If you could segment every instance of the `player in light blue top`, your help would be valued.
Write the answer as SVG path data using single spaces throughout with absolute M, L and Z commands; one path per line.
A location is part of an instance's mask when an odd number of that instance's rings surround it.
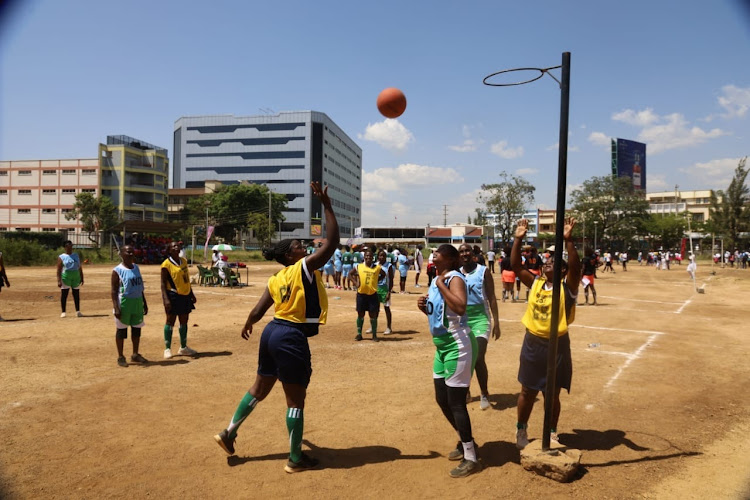
M 138 363 L 144 363 L 148 362 L 139 352 L 141 329 L 145 324 L 143 318 L 148 313 L 148 308 L 145 297 L 143 280 L 138 265 L 134 263 L 135 256 L 132 245 L 124 245 L 119 252 L 123 262 L 114 268 L 111 277 L 111 296 L 116 327 L 116 342 L 118 353 L 118 365 L 127 367 L 128 365 L 123 353 L 124 341 L 127 337 L 127 327 L 131 327 L 133 350 L 131 361 Z
M 488 387 L 488 370 L 485 360 L 485 356 L 488 344 L 490 328 L 490 310 L 493 321 L 492 335 L 495 340 L 499 339 L 501 335 L 493 277 L 489 270 L 486 266 L 478 264 L 471 246 L 463 243 L 459 248 L 460 259 L 462 264 L 461 271 L 465 278 L 467 286 L 467 308 L 466 312 L 469 326 L 477 339 L 478 351 L 475 367 L 481 393 L 480 402 L 480 409 L 485 410 L 490 407 Z
M 342 271 L 343 267 L 342 258 L 343 253 L 341 249 L 341 244 L 335 250 L 333 255 L 334 263 L 334 284 L 336 289 L 341 289 L 342 287 L 341 281 L 342 275 Z
M 451 477 L 465 477 L 482 469 L 476 455 L 476 445 L 473 439 L 470 417 L 466 407 L 466 396 L 473 372 L 477 349 L 476 339 L 467 324 L 466 312 L 467 298 L 466 286 L 463 276 L 459 271 L 459 253 L 452 245 L 444 244 L 437 249 L 433 261 L 437 268 L 438 275 L 429 287 L 428 294 L 420 297 L 418 301 L 418 308 L 428 316 L 429 326 L 436 349 L 433 366 L 433 372 L 436 400 L 446 418 L 458 433 L 460 440 L 456 447 L 447 457 L 451 460 L 461 460 L 460 464 L 450 472 Z
M 409 259 L 406 250 L 405 250 L 398 255 L 397 260 L 398 268 L 400 276 L 400 293 L 407 293 L 405 289 L 408 270 L 409 270 Z
M 84 283 L 84 278 L 79 256 L 73 252 L 73 246 L 72 241 L 66 240 L 63 245 L 65 251 L 57 257 L 57 282 L 58 286 L 61 290 L 61 317 L 66 317 L 66 307 L 69 290 L 72 288 L 75 307 L 77 316 L 81 318 L 79 289 Z

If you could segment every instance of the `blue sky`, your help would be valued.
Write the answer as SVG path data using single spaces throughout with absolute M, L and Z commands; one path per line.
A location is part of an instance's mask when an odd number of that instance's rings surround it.
M 750 154 L 750 4 L 745 0 L 630 1 L 397 1 L 363 2 L 341 1 L 186 1 L 18 0 L 0 13 L 0 160 L 96 157 L 97 144 L 111 134 L 126 134 L 172 150 L 173 124 L 181 116 L 208 114 L 259 115 L 261 108 L 278 111 L 315 110 L 326 113 L 363 148 L 363 224 L 433 225 L 443 223 L 443 205 L 447 205 L 448 222 L 463 222 L 474 209 L 481 184 L 497 182 L 501 171 L 523 176 L 537 188 L 533 207 L 554 208 L 557 179 L 560 91 L 548 76 L 524 87 L 495 88 L 482 85 L 484 76 L 506 68 L 559 66 L 562 52 L 572 52 L 568 176 L 569 191 L 590 177 L 608 174 L 610 167 L 609 138 L 618 137 L 647 143 L 647 190 L 726 188 L 740 157 Z M 391 86 L 403 89 L 409 104 L 401 118 L 386 121 L 374 107 L 379 90 Z

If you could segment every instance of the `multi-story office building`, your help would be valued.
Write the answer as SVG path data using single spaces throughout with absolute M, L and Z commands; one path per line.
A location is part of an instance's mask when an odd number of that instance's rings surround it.
M 67 220 L 65 216 L 71 211 L 77 194 L 84 192 L 98 194 L 98 176 L 99 166 L 96 158 L 88 159 L 33 160 L 13 161 L 0 161 L 0 231 L 68 231 L 72 240 L 75 234 L 81 234 L 81 223 L 76 220 Z
M 339 224 L 342 238 L 354 236 L 353 229 L 361 223 L 362 149 L 324 113 L 313 111 L 299 111 L 260 116 L 238 117 L 231 115 L 180 117 L 174 124 L 174 155 L 171 176 L 171 188 L 200 188 L 209 180 L 218 180 L 226 185 L 243 181 L 267 185 L 272 191 L 288 196 L 288 209 L 284 214 L 286 219 L 280 229 L 284 237 L 309 238 L 325 235 L 323 212 L 319 201 L 313 197 L 309 185 L 312 180 L 327 186 Z
M 680 191 L 676 190 L 674 191 L 668 191 L 647 193 L 646 198 L 650 205 L 649 212 L 656 214 L 682 214 L 686 211 L 691 214 L 693 222 L 704 222 L 710 219 L 710 208 L 711 190 L 690 190 Z
M 66 219 L 66 215 L 72 211 L 76 195 L 81 193 L 108 196 L 119 210 L 121 219 L 139 219 L 153 221 L 166 221 L 168 159 L 167 150 L 126 136 L 107 136 L 107 145 L 99 144 L 98 158 L 45 160 L 0 161 L 0 231 L 65 231 L 74 244 L 87 246 L 92 244 L 87 234 L 83 234 L 80 221 Z
M 101 194 L 110 198 L 120 212 L 122 219 L 127 220 L 139 219 L 148 221 L 167 222 L 167 204 L 169 161 L 167 150 L 128 136 L 107 136 L 107 144 L 99 144 L 99 164 L 101 176 Z

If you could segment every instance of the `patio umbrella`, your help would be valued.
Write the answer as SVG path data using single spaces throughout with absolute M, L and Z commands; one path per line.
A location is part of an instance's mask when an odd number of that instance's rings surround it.
M 234 250 L 233 246 L 228 244 L 217 244 L 212 247 L 212 250 L 225 251 L 230 251 Z

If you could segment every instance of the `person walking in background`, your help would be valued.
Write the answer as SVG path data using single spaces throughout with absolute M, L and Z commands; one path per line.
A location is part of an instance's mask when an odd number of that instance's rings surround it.
M 550 437 L 553 442 L 558 442 L 557 429 L 561 407 L 559 396 L 561 387 L 570 391 L 572 376 L 572 365 L 568 327 L 574 320 L 581 269 L 578 254 L 572 239 L 572 231 L 575 225 L 575 219 L 567 217 L 564 222 L 563 234 L 569 262 L 562 261 L 562 280 L 560 294 L 560 312 L 558 322 L 556 373 L 556 384 L 553 394 L 546 394 L 548 353 L 551 324 L 551 310 L 553 286 L 553 268 L 556 257 L 562 259 L 562 252 L 551 252 L 550 257 L 543 265 L 541 277 L 535 276 L 523 267 L 521 260 L 521 245 L 528 229 L 528 220 L 523 219 L 518 222 L 511 254 L 512 267 L 525 285 L 531 287 L 532 291 L 522 322 L 526 329 L 520 356 L 518 379 L 522 387 L 518 397 L 516 435 L 516 447 L 522 449 L 528 445 L 527 425 L 538 393 L 542 391 L 545 398 L 554 398 L 552 415 L 550 421 Z
M 304 411 L 306 395 L 312 372 L 311 357 L 308 338 L 318 334 L 319 326 L 326 323 L 328 309 L 327 295 L 317 270 L 330 258 L 339 243 L 339 228 L 326 187 L 323 191 L 316 181 L 310 185 L 314 195 L 319 198 L 324 209 L 326 221 L 327 240 L 320 250 L 309 256 L 299 240 L 283 240 L 270 249 L 264 251 L 265 259 L 274 259 L 285 267 L 269 278 L 267 286 L 258 302 L 250 313 L 241 332 L 241 337 L 247 341 L 253 331 L 253 325 L 262 319 L 267 310 L 273 305 L 275 310 L 274 317 L 265 327 L 261 336 L 258 354 L 258 367 L 255 382 L 240 402 L 228 426 L 214 437 L 219 446 L 231 456 L 235 453 L 234 445 L 239 428 L 260 401 L 264 400 L 271 391 L 277 380 L 281 380 L 287 403 L 286 424 L 289 435 L 290 454 L 284 470 L 290 474 L 315 468 L 319 462 L 301 451 L 304 427 Z
M 478 351 L 475 366 L 475 370 L 481 393 L 480 402 L 480 409 L 485 410 L 490 407 L 488 385 L 488 370 L 485 358 L 488 344 L 490 329 L 490 311 L 492 318 L 492 338 L 498 340 L 501 335 L 495 290 L 494 281 L 487 267 L 476 262 L 471 248 L 468 244 L 464 244 L 459 247 L 460 262 L 463 266 L 459 269 L 466 279 L 467 293 L 467 300 L 466 313 L 468 324 L 477 341 Z
M 418 288 L 422 286 L 419 283 L 419 279 L 420 275 L 423 265 L 424 258 L 422 254 L 422 246 L 417 246 L 415 253 L 414 259 L 415 277 L 415 287 Z
M 4 285 L 10 288 L 10 284 L 7 275 L 3 258 L 2 252 L 0 252 L 0 291 L 2 291 L 3 284 Z M 0 315 L 0 321 L 4 321 L 2 317 Z
M 428 282 L 427 286 L 429 287 L 431 285 L 432 281 L 436 276 L 436 267 L 433 261 L 434 259 L 435 250 L 434 247 L 431 251 L 426 268 L 427 270 Z
M 595 286 L 596 270 L 600 263 L 598 257 L 592 248 L 587 247 L 584 252 L 584 257 L 582 260 L 582 277 L 581 282 L 584 287 L 585 300 L 584 305 L 588 305 L 589 295 L 589 288 L 591 291 L 593 300 L 592 305 L 597 306 L 597 299 Z
M 344 246 L 344 252 L 342 255 L 342 261 L 343 265 L 342 269 L 343 289 L 346 290 L 351 290 L 351 284 L 350 280 L 349 275 L 353 267 L 353 254 L 349 246 Z
M 164 359 L 172 358 L 171 344 L 174 326 L 177 318 L 179 318 L 179 324 L 180 348 L 177 355 L 195 356 L 197 352 L 187 346 L 188 323 L 189 315 L 197 301 L 190 284 L 187 261 L 179 257 L 180 245 L 176 242 L 171 242 L 168 247 L 168 255 L 161 266 L 161 284 L 162 298 L 166 315 L 166 322 L 164 328 L 164 338 L 165 344 Z
M 494 274 L 495 272 L 495 255 L 496 255 L 492 248 L 490 248 L 487 253 L 486 255 L 487 259 L 487 266 L 491 273 Z
M 73 252 L 73 246 L 72 241 L 66 240 L 63 244 L 64 248 L 64 252 L 58 256 L 57 263 L 57 280 L 58 286 L 61 290 L 61 318 L 66 317 L 66 312 L 67 298 L 71 288 L 77 317 L 82 317 L 80 310 L 80 288 L 84 283 L 84 277 L 80 259 L 77 253 Z
M 397 260 L 400 277 L 400 294 L 406 294 L 406 286 L 407 274 L 410 266 L 408 254 L 408 250 L 399 251 L 399 253 Z
M 466 397 L 472 377 L 477 354 L 477 342 L 467 323 L 466 311 L 467 299 L 465 277 L 460 273 L 459 252 L 449 243 L 438 246 L 434 259 L 437 269 L 438 275 L 429 288 L 427 295 L 419 296 L 417 307 L 427 316 L 430 330 L 436 350 L 433 365 L 433 378 L 436 400 L 445 417 L 458 434 L 459 440 L 455 449 L 448 456 L 449 460 L 461 460 L 458 466 L 450 471 L 450 476 L 456 478 L 464 477 L 481 470 L 469 415 L 466 405 Z
M 133 352 L 131 356 L 131 361 L 143 364 L 148 362 L 139 352 L 141 330 L 145 324 L 144 317 L 148 312 L 148 308 L 144 292 L 144 284 L 138 265 L 134 263 L 135 257 L 134 250 L 131 245 L 123 245 L 120 251 L 121 263 L 113 269 L 111 277 L 111 296 L 116 328 L 116 345 L 118 353 L 117 365 L 124 367 L 129 366 L 123 352 L 125 339 L 127 339 L 128 327 L 132 328 L 131 332 Z

